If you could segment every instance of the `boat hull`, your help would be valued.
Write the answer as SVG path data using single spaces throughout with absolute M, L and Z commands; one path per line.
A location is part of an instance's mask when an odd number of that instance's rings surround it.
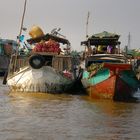
M 29 67 L 23 70 L 18 73 L 17 73 L 11 77 L 8 78 L 7 83 L 9 86 L 12 92 L 34 92 L 51 93 L 63 93 L 68 91 L 72 88 L 74 81 L 74 80 L 68 78 L 63 75 L 62 73 L 58 72 L 53 68 L 48 66 L 45 66 L 40 69 L 33 69 Z
M 109 99 L 119 101 L 127 101 L 132 99 L 133 97 L 134 92 L 135 92 L 132 87 L 131 87 L 126 83 L 119 77 L 115 75 L 113 76 L 112 76 L 106 80 L 95 85 L 91 85 L 86 89 L 89 95 L 92 99 Z
M 117 77 L 113 76 L 104 81 L 94 85 L 90 85 L 87 89 L 87 91 L 90 97 L 94 99 L 113 99 L 115 91 L 115 86 L 116 78 Z
M 92 72 L 87 72 L 83 73 L 82 82 L 83 85 L 90 97 L 94 99 L 108 99 L 120 101 L 127 101 L 135 99 L 133 97 L 133 96 L 140 86 L 140 82 L 137 79 L 134 73 L 131 69 L 129 65 L 122 64 L 118 65 L 114 64 L 105 64 L 103 69 L 98 71 L 96 74 L 91 77 L 90 76 Z

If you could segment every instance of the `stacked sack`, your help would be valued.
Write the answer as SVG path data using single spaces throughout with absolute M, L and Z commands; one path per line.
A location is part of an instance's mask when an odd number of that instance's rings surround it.
M 60 54 L 61 50 L 60 48 L 60 44 L 59 43 L 55 41 L 50 39 L 51 40 L 44 42 L 46 41 L 42 41 L 39 43 L 37 43 L 33 49 L 33 52 L 47 52 L 56 53 Z

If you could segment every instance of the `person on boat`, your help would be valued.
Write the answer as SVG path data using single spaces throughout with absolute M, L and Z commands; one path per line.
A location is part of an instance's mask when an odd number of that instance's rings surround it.
M 92 50 L 91 46 L 89 46 L 85 48 L 85 57 L 93 55 L 92 54 Z
M 119 54 L 119 48 L 117 47 L 115 47 L 115 54 Z
M 105 48 L 101 45 L 99 45 L 97 49 L 97 52 L 100 53 L 104 53 L 104 49 L 102 48 Z
M 92 50 L 93 54 L 93 55 L 97 53 L 97 48 L 94 46 Z
M 107 47 L 107 53 L 112 54 L 113 52 L 113 47 L 109 45 Z

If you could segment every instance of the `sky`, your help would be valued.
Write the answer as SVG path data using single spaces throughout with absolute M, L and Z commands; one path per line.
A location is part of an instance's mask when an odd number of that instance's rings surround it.
M 27 31 L 22 33 L 27 37 L 25 38 L 30 38 L 29 34 L 28 36 L 29 31 L 33 25 L 37 25 L 42 29 L 44 33 L 50 33 L 52 29 L 57 28 L 61 28 L 60 33 L 67 37 L 67 39 L 71 42 L 71 46 L 72 50 L 80 51 L 84 50 L 84 46 L 80 46 L 80 42 L 86 40 L 86 29 L 87 15 L 89 11 L 90 13 L 88 24 L 88 35 L 90 36 L 93 34 L 99 33 L 103 31 L 107 31 L 113 33 L 120 34 L 121 49 L 128 44 L 128 35 L 130 31 L 130 49 L 140 48 L 140 0 L 27 0 L 27 4 L 25 16 L 24 21 L 24 25 L 27 29 Z M 21 19 L 23 12 L 24 0 L 0 0 L 1 4 L 0 5 L 0 38 L 15 39 L 19 33 L 21 23 Z

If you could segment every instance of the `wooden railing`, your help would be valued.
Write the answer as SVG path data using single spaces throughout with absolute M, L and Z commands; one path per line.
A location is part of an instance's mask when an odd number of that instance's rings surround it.
M 14 72 L 18 72 L 20 69 L 25 67 L 29 65 L 28 60 L 29 60 L 29 56 L 19 55 L 17 57 L 14 55 L 12 55 L 10 61 L 8 72 L 8 75 L 12 75 Z

